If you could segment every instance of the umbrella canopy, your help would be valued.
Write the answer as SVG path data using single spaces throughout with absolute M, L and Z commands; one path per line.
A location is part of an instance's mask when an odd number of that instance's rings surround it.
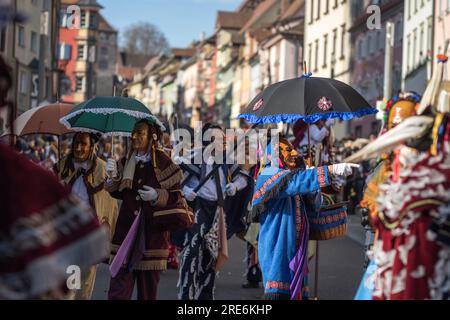
M 15 120 L 14 126 L 15 135 L 22 136 L 33 134 L 46 134 L 60 136 L 72 132 L 72 131 L 68 129 L 59 122 L 60 118 L 68 114 L 75 106 L 68 104 L 55 103 L 57 104 L 50 104 L 34 108 L 27 111 L 21 115 Z M 5 135 L 11 134 L 9 131 Z
M 165 128 L 161 121 L 150 112 L 147 107 L 137 100 L 126 97 L 96 97 L 75 107 L 72 111 L 59 121 L 67 127 L 75 131 L 80 131 L 100 133 L 108 135 L 112 135 L 116 134 L 130 136 L 136 122 L 142 119 L 147 119 L 152 123 L 160 127 L 163 132 Z
M 350 86 L 337 80 L 317 77 L 304 76 L 302 77 L 289 80 L 277 83 L 268 87 L 253 100 L 246 109 L 239 117 L 246 120 L 251 123 L 263 124 L 272 123 L 292 123 L 301 119 L 310 124 L 322 120 L 335 119 L 348 120 L 379 112 L 376 108 L 371 107 L 369 103 L 354 89 Z

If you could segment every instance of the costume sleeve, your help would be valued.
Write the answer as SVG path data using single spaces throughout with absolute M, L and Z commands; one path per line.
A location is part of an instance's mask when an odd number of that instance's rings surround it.
M 298 172 L 294 175 L 288 183 L 285 189 L 280 193 L 280 197 L 291 197 L 300 194 L 306 194 L 315 192 L 320 191 L 320 189 L 329 185 L 330 184 L 330 180 L 327 167 L 320 167 Z

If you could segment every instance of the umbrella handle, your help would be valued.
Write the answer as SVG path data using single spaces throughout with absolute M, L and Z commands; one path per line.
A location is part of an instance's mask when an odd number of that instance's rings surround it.
M 112 134 L 111 137 L 111 156 L 114 160 L 115 159 L 114 156 L 114 150 L 115 152 L 114 143 L 114 134 Z

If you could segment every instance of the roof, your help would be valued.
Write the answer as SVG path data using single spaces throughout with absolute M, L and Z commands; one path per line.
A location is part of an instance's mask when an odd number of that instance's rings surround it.
M 152 57 L 153 56 L 149 56 L 140 54 L 133 54 L 122 51 L 121 53 L 120 51 L 120 59 L 122 63 L 123 66 L 130 67 L 144 68 Z
M 254 10 L 260 3 L 264 1 L 265 0 L 244 0 L 239 6 L 237 10 L 238 11 Z
M 171 51 L 172 54 L 177 57 L 191 57 L 196 53 L 196 49 L 194 48 L 172 48 Z
M 74 5 L 74 4 L 82 6 L 97 7 L 95 8 L 103 9 L 103 6 L 99 4 L 96 0 L 61 0 L 61 4 L 64 5 Z
M 99 21 L 98 30 L 101 31 L 115 33 L 117 33 L 117 29 L 116 31 L 103 16 L 104 15 L 99 14 Z
M 281 17 L 280 21 L 281 20 L 289 19 L 293 17 L 300 12 L 300 10 L 304 7 L 305 3 L 305 0 L 294 0 L 294 1 L 287 9 Z
M 234 29 L 239 30 L 243 27 L 245 23 L 249 18 L 251 14 L 252 13 L 244 12 L 236 12 L 222 11 L 218 11 L 216 21 L 216 28 L 221 29 Z
M 250 19 L 246 21 L 245 25 L 243 25 L 242 30 L 241 32 L 247 30 L 256 22 L 269 10 L 275 5 L 280 3 L 276 0 L 265 0 L 264 2 L 260 3 L 256 9 L 254 10 L 252 15 Z

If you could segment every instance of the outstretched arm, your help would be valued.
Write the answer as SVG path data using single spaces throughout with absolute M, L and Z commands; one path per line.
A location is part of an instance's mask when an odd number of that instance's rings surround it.
M 288 183 L 286 187 L 280 194 L 281 197 L 290 197 L 301 194 L 306 194 L 320 191 L 320 189 L 330 184 L 330 180 L 328 167 L 321 167 L 317 168 L 314 168 L 299 172 L 294 175 Z

